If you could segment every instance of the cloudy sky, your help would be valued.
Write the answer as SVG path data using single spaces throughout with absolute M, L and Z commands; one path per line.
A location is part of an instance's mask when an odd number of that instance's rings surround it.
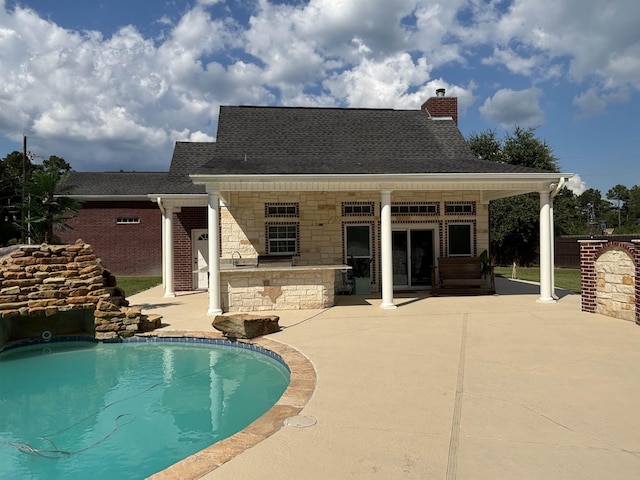
M 615 184 L 640 185 L 638 138 L 640 106 L 640 4 L 637 0 L 399 0 L 83 0 L 0 0 L 0 157 L 22 148 L 22 136 L 27 135 L 29 151 L 37 156 L 61 155 L 78 171 L 124 170 L 162 171 L 168 168 L 175 140 L 214 141 L 219 105 L 329 106 L 416 109 L 440 87 L 459 99 L 460 128 L 465 136 L 493 129 L 500 135 L 516 126 L 536 127 L 538 136 L 551 146 L 564 172 L 578 174 L 575 189 L 598 188 L 603 194 Z

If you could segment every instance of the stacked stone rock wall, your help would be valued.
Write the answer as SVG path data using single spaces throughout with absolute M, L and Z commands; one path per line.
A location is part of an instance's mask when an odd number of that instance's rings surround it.
M 43 317 L 59 317 L 60 313 L 81 310 L 93 311 L 95 332 L 134 333 L 142 320 L 143 326 L 148 327 L 139 309 L 121 308 L 110 302 L 112 290 L 104 286 L 103 266 L 90 245 L 80 241 L 73 245 L 21 245 L 0 259 L 0 320 L 6 325 L 5 319 L 12 319 Z
M 596 312 L 605 315 L 635 322 L 635 265 L 627 250 L 610 249 L 602 253 L 596 261 L 597 291 Z
M 634 240 L 630 242 L 622 242 L 591 239 L 579 241 L 580 245 L 582 296 L 582 310 L 585 311 L 633 321 L 640 324 L 640 240 Z

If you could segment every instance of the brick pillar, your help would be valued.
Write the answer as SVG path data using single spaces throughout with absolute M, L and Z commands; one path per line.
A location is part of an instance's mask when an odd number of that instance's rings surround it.
M 580 248 L 581 289 L 582 290 L 581 297 L 582 311 L 592 313 L 596 313 L 596 299 L 597 283 L 595 262 L 596 256 L 599 251 L 606 242 L 606 240 L 598 240 L 588 239 L 586 240 L 579 240 Z
M 636 323 L 640 325 L 640 240 L 632 240 L 634 247 L 633 249 L 635 265 L 635 317 Z

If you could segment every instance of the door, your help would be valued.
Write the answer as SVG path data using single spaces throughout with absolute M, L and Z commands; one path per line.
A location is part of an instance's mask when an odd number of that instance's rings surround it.
M 418 287 L 428 286 L 432 284 L 431 278 L 434 261 L 433 230 L 410 230 L 411 286 Z
M 393 282 L 395 288 L 424 288 L 431 285 L 431 272 L 434 259 L 433 230 L 423 229 L 395 229 L 392 233 Z
M 193 264 L 193 286 L 195 290 L 204 290 L 208 289 L 208 231 L 205 229 L 193 229 L 192 234 Z
M 371 251 L 371 229 L 369 224 L 362 224 L 360 225 L 347 225 L 345 228 L 345 242 L 347 263 L 353 267 L 351 272 L 353 277 L 355 294 L 367 294 L 371 293 L 371 264 L 372 260 Z

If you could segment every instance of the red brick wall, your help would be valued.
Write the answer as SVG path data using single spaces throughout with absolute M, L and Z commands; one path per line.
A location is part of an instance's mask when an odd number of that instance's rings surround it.
M 598 253 L 606 242 L 602 240 L 580 240 L 580 258 L 581 280 L 581 299 L 582 311 L 593 313 L 597 312 L 596 311 L 597 280 L 595 260 Z
M 161 213 L 157 205 L 150 201 L 117 202 L 113 201 L 103 202 L 90 201 L 83 204 L 78 216 L 68 222 L 74 229 L 59 235 L 63 243 L 73 244 L 78 238 L 92 245 L 95 255 L 100 258 L 104 267 L 116 276 L 145 275 L 161 275 L 162 267 L 162 254 Z M 140 218 L 140 223 L 130 224 L 116 224 L 116 218 Z
M 194 229 L 207 229 L 207 207 L 182 207 L 180 212 L 174 214 L 174 230 L 173 234 L 174 242 L 174 287 L 176 291 L 190 291 L 194 289 L 193 280 L 193 266 L 191 232 Z
M 433 117 L 452 117 L 457 126 L 458 120 L 457 97 L 431 97 L 422 105 L 421 109 L 427 111 Z

